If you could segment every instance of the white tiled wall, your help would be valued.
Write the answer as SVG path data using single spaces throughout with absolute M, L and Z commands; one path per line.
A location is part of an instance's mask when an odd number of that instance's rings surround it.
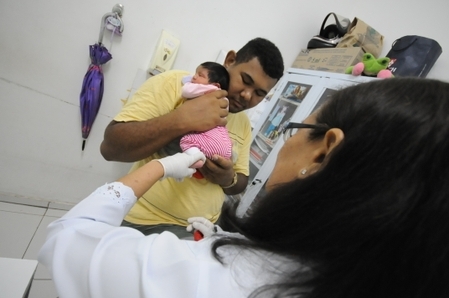
M 10 258 L 37 259 L 37 254 L 45 239 L 46 235 L 46 228 L 49 223 L 62 216 L 71 206 L 16 198 L 10 198 L 6 196 L 0 196 L 0 257 Z M 30 292 L 29 298 L 51 298 L 57 297 L 57 294 L 49 274 L 45 267 L 39 264 L 36 271 Z

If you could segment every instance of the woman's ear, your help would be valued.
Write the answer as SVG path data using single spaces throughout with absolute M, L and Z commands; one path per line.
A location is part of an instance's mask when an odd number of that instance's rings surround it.
M 333 150 L 335 148 L 342 142 L 344 138 L 344 134 L 342 130 L 338 128 L 333 128 L 328 130 L 322 140 L 317 142 L 316 146 L 313 150 L 311 158 L 312 158 L 311 163 L 307 168 L 301 169 L 299 173 L 298 172 L 298 177 L 304 177 L 304 175 L 309 175 L 315 173 L 325 162 L 329 155 Z M 302 173 L 303 170 L 306 170 L 306 173 Z
M 233 50 L 232 50 L 227 53 L 224 63 L 225 68 L 227 68 L 233 64 L 235 63 L 236 56 L 236 52 Z
M 338 128 L 330 128 L 326 133 L 324 137 L 324 145 L 326 149 L 326 155 L 327 155 L 342 142 L 344 138 L 344 134 L 342 130 Z

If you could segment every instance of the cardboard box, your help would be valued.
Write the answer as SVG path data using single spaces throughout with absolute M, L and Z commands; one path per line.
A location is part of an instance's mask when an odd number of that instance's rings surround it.
M 314 49 L 310 50 L 306 49 L 302 49 L 291 67 L 297 68 L 331 72 L 340 73 L 345 73 L 346 68 L 362 61 L 362 59 L 364 52 L 361 47 L 352 47 L 348 48 L 336 48 Z

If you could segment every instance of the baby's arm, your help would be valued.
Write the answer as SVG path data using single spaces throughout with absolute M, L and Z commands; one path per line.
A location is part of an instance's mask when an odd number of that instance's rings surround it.
M 213 85 L 209 85 L 199 84 L 188 82 L 183 85 L 182 90 L 182 97 L 187 98 L 194 98 L 202 95 L 212 91 L 219 90 L 219 88 Z

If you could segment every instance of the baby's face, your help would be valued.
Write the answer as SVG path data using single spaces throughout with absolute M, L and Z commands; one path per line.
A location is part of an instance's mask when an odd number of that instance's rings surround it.
M 198 66 L 196 70 L 195 74 L 192 78 L 191 82 L 193 83 L 200 84 L 205 84 L 205 85 L 209 84 L 209 71 L 203 67 L 202 66 Z

